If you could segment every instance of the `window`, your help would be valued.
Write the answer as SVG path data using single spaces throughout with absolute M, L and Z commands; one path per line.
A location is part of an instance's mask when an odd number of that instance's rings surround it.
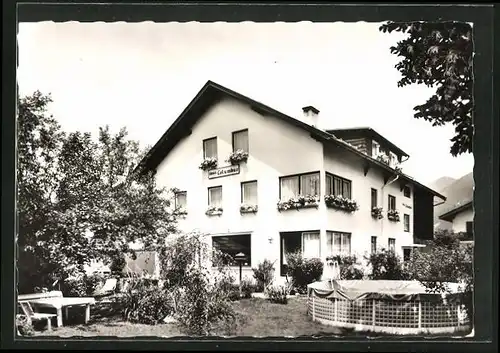
M 473 235 L 473 222 L 471 221 L 467 221 L 466 224 L 466 231 L 467 235 Z
M 257 181 L 251 181 L 247 182 L 242 182 L 241 185 L 241 203 L 244 204 L 253 205 L 257 205 Z
M 405 232 L 409 232 L 410 230 L 410 215 L 406 214 L 404 214 L 404 230 Z
M 222 186 L 218 186 L 214 187 L 209 187 L 208 190 L 208 205 L 210 206 L 221 207 L 222 205 Z
M 302 235 L 302 253 L 305 258 L 320 258 L 320 234 L 317 232 L 303 232 Z
M 388 210 L 396 210 L 396 197 L 389 195 L 388 198 Z
M 377 190 L 372 188 L 371 191 L 371 206 L 372 210 L 373 208 L 378 206 L 378 197 Z
M 249 152 L 249 144 L 248 131 L 246 128 L 245 130 L 237 131 L 232 133 L 232 140 L 233 152 L 237 150 L 242 150 L 246 152 Z
M 405 187 L 404 185 L 403 193 L 405 197 L 410 198 L 411 198 L 411 189 L 407 184 Z
M 187 192 L 185 191 L 178 191 L 180 192 L 175 192 L 174 205 L 176 210 L 186 210 L 187 204 Z
M 315 173 L 311 173 L 294 176 L 280 177 L 280 199 L 284 200 L 297 197 L 300 195 L 304 196 L 309 195 L 311 196 L 318 195 L 319 197 L 320 187 L 319 181 L 320 177 L 319 171 Z
M 389 238 L 388 241 L 388 247 L 389 251 L 393 251 L 394 253 L 395 249 L 395 244 L 396 240 L 393 238 Z
M 335 232 L 331 232 L 330 230 L 327 234 L 327 251 L 329 255 L 349 255 L 351 251 L 351 233 Z
M 410 248 L 406 248 L 404 249 L 403 250 L 403 261 L 408 262 L 406 261 L 410 261 L 412 252 L 412 249 Z
M 326 194 L 329 195 L 342 196 L 351 199 L 351 181 L 347 179 L 334 175 L 326 174 Z
M 240 234 L 242 235 L 219 236 L 212 236 L 212 247 L 217 250 L 226 255 L 228 255 L 229 259 L 224 259 L 227 265 L 237 266 L 238 264 L 234 259 L 235 255 L 241 252 L 247 256 L 247 260 L 242 266 L 251 266 L 251 234 Z
M 203 141 L 203 150 L 204 158 L 217 158 L 217 137 L 212 137 L 214 138 L 207 139 Z
M 371 239 L 371 254 L 376 253 L 377 249 L 377 238 L 376 236 L 372 236 Z

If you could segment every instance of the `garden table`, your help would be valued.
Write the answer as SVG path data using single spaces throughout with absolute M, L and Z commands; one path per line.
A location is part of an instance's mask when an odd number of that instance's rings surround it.
M 32 299 L 28 301 L 33 304 L 34 304 L 38 307 L 45 308 L 51 308 L 56 309 L 57 313 L 57 326 L 63 326 L 63 320 L 62 309 L 65 308 L 66 319 L 68 316 L 68 308 L 76 306 L 85 306 L 85 323 L 89 322 L 90 316 L 90 306 L 96 303 L 94 297 L 53 297 L 49 298 Z

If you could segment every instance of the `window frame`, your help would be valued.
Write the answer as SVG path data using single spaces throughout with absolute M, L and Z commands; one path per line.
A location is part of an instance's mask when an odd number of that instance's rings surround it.
M 403 217 L 404 231 L 406 232 L 410 232 L 410 215 L 408 214 L 404 214 Z
M 210 200 L 211 202 L 211 190 L 214 189 L 220 188 L 221 190 L 221 203 L 220 207 L 222 207 L 223 195 L 222 185 L 218 185 L 216 186 L 212 186 L 207 188 L 207 201 L 208 207 L 212 206 Z
M 352 251 L 352 233 L 339 231 L 335 231 L 327 230 L 326 233 L 327 256 L 336 256 L 345 254 L 350 255 L 351 255 Z M 342 251 L 343 238 L 344 236 L 348 236 L 349 242 L 349 250 L 347 253 Z M 340 253 L 335 253 L 335 234 L 340 234 Z M 329 236 L 333 237 L 332 238 L 332 243 L 331 241 L 332 246 L 331 253 L 328 248 L 329 242 Z
M 378 207 L 378 190 L 374 188 L 371 188 L 371 207 L 372 209 L 376 207 Z M 374 197 L 375 199 L 375 204 L 374 201 Z
M 321 191 L 321 175 L 320 171 L 316 171 L 312 172 L 309 172 L 296 174 L 281 176 L 279 178 L 279 200 L 282 200 L 282 187 L 281 189 L 282 184 L 281 183 L 282 179 L 294 178 L 298 178 L 298 185 L 299 191 L 298 195 L 304 196 L 306 196 L 301 193 L 302 189 L 301 181 L 301 177 L 316 174 L 318 174 L 318 195 L 316 196 L 320 197 Z
M 256 198 L 257 196 L 257 201 L 255 205 L 259 204 L 258 203 L 258 181 L 256 180 L 251 180 L 249 181 L 244 181 L 240 183 L 240 201 L 243 205 L 245 203 L 244 200 L 244 194 L 243 189 L 244 191 L 244 185 L 247 184 L 256 183 L 256 187 L 257 193 Z
M 352 194 L 353 194 L 352 180 L 348 179 L 332 173 L 326 172 L 325 173 L 325 193 L 328 194 L 326 191 L 330 185 L 330 191 L 331 191 L 330 195 L 336 195 L 335 190 L 335 178 L 339 179 L 342 183 L 342 191 L 341 196 L 344 197 L 351 199 L 353 198 Z M 344 181 L 349 183 L 349 197 L 345 196 L 343 192 Z M 327 178 L 330 177 L 331 179 L 331 183 L 328 183 Z
M 177 202 L 177 196 L 180 194 L 184 194 L 186 199 L 186 204 L 183 209 L 180 210 L 184 212 L 185 212 L 187 208 L 187 191 L 183 190 L 184 191 L 178 191 L 174 192 L 174 207 L 176 211 L 179 207 L 180 207 Z
M 396 239 L 394 238 L 388 238 L 388 250 L 391 251 L 395 252 L 396 250 Z M 395 248 L 391 249 L 391 239 L 393 242 L 393 247 Z
M 239 133 L 246 132 L 247 132 L 247 136 L 248 142 L 247 151 L 244 151 L 248 153 L 249 153 L 249 149 L 250 145 L 249 140 L 249 135 L 248 128 L 244 129 L 243 129 L 232 132 L 232 152 L 235 152 L 235 135 Z
M 203 157 L 204 159 L 209 158 L 214 158 L 218 159 L 218 145 L 217 136 L 216 136 L 209 138 L 205 139 L 202 141 L 203 151 Z M 206 154 L 206 148 L 205 143 L 212 140 L 215 140 L 216 151 L 215 155 L 216 153 L 215 157 L 207 157 Z
M 212 240 L 211 245 L 213 250 L 214 248 L 214 239 L 228 238 L 235 237 L 240 237 L 244 236 L 249 237 L 249 250 L 250 254 L 245 254 L 248 258 L 248 265 L 242 265 L 243 268 L 251 268 L 252 266 L 252 234 L 250 233 L 242 233 L 240 234 L 220 235 L 212 235 L 211 238 Z M 240 266 L 237 264 L 230 264 L 227 266 L 234 268 L 236 268 Z
M 396 210 L 396 196 L 389 194 L 388 197 L 388 210 L 394 210 L 392 211 Z M 394 201 L 394 208 L 391 208 L 391 199 L 395 200 Z
M 403 193 L 404 197 L 409 198 L 411 198 L 412 191 L 410 186 L 409 185 L 405 185 L 403 188 Z M 408 194 L 405 192 L 408 191 Z
M 377 249 L 377 236 L 371 236 L 371 254 L 372 254 L 376 253 Z

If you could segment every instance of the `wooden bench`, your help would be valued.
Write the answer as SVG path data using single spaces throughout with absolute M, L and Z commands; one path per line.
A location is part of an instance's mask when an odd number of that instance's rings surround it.
M 41 321 L 46 320 L 47 324 L 47 331 L 51 331 L 52 326 L 51 323 L 51 319 L 56 317 L 57 315 L 56 314 L 42 313 L 36 313 L 33 309 L 28 301 L 20 301 L 19 304 L 21 308 L 22 311 L 26 317 L 27 320 L 31 325 L 32 321 Z
M 96 303 L 94 297 L 63 297 L 62 292 L 58 291 L 50 291 L 52 292 L 18 295 L 18 302 L 27 302 L 33 305 L 37 308 L 46 308 L 55 309 L 57 313 L 57 326 L 63 326 L 63 316 L 62 309 L 65 308 L 66 319 L 68 316 L 68 307 L 85 306 L 85 324 L 90 320 L 90 306 Z

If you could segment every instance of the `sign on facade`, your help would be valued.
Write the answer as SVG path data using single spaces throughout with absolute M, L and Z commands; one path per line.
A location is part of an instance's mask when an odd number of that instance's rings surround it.
M 208 172 L 208 178 L 211 179 L 232 175 L 240 173 L 240 169 L 239 165 L 230 165 L 232 166 L 228 166 L 210 170 Z

